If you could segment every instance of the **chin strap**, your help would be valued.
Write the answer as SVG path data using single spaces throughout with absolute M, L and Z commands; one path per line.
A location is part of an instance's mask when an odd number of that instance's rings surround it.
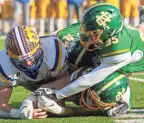
M 91 91 L 91 90 L 89 87 L 88 89 L 84 91 L 81 93 L 80 102 L 80 106 L 89 111 L 95 111 L 108 109 L 113 107 L 117 104 L 115 103 L 106 103 L 101 101 L 99 97 L 95 92 Z M 90 105 L 86 102 L 84 98 L 85 97 L 85 93 L 86 91 L 88 95 L 92 102 L 92 104 Z

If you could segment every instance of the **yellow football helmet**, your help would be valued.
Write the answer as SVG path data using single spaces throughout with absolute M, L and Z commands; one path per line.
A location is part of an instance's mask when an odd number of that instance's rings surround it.
M 32 77 L 34 74 L 34 77 L 37 73 L 41 65 L 43 58 L 43 52 L 41 48 L 40 47 L 40 41 L 38 36 L 30 27 L 22 25 L 23 26 L 17 26 L 11 29 L 8 33 L 6 37 L 6 51 L 8 55 L 10 58 L 10 60 L 15 67 L 22 71 L 26 74 Z

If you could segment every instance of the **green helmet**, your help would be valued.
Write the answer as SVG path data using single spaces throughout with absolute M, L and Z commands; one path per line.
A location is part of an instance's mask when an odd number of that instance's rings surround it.
M 98 50 L 92 52 L 86 51 L 85 52 L 84 46 L 83 48 L 80 44 L 80 40 L 78 32 L 79 31 L 80 23 L 76 23 L 74 24 L 73 24 L 63 29 L 58 32 L 57 37 L 64 43 L 66 48 L 68 52 L 68 63 L 70 63 L 69 67 L 70 73 L 73 72 L 74 69 L 77 69 L 74 67 L 78 67 L 79 68 L 83 66 L 98 66 L 100 64 L 100 60 L 99 55 L 100 55 L 99 51 L 96 51 Z
M 121 14 L 118 8 L 110 4 L 106 3 L 98 3 L 100 4 L 95 4 L 88 8 L 85 13 L 83 18 L 82 23 L 80 27 L 80 31 L 81 43 L 87 50 L 92 50 L 96 48 L 98 48 L 109 39 L 114 36 L 115 36 L 121 31 L 123 27 L 123 23 Z
M 126 92 L 128 85 L 128 80 L 125 75 L 122 74 L 118 72 L 115 72 L 109 76 L 104 80 L 90 88 L 80 93 L 78 96 L 80 96 L 80 98 L 78 98 L 80 106 L 88 110 L 101 110 L 108 109 L 115 106 L 117 102 L 123 101 L 122 100 L 122 95 Z M 91 71 L 92 71 L 92 68 L 84 67 L 75 72 L 74 79 L 72 80 L 74 80 L 85 74 L 86 74 Z

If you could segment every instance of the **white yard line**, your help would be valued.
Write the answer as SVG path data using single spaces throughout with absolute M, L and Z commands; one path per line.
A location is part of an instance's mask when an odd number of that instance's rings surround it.
M 138 119 L 136 118 L 142 119 L 143 118 L 144 120 L 144 114 L 130 113 L 127 114 L 114 117 L 117 119 L 124 119 L 129 118 Z
M 130 113 L 144 113 L 144 109 L 132 109 L 131 108 Z
M 134 73 L 130 74 L 135 76 L 136 75 L 144 75 L 144 72 L 136 72 L 138 73 Z
M 127 114 L 114 117 L 114 119 L 115 123 L 144 123 L 144 109 L 133 109 L 130 111 L 131 112 Z
M 142 79 L 135 77 L 129 77 L 129 80 L 132 80 L 144 83 L 144 79 Z
M 127 119 L 125 120 L 115 120 L 115 123 L 144 123 L 144 119 Z

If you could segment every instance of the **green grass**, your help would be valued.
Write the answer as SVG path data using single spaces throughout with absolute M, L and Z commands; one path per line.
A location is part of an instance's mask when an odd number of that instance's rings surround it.
M 0 50 L 4 49 L 4 42 L 0 37 Z
M 112 118 L 102 117 L 86 116 L 88 117 L 76 117 L 60 118 L 52 118 L 32 120 L 29 121 L 25 120 L 10 120 L 0 119 L 0 123 L 15 123 L 19 122 L 24 123 L 30 122 L 28 123 L 95 123 L 112 123 L 115 121 Z M 132 108 L 144 108 L 144 83 L 134 82 L 136 81 L 130 81 L 130 84 L 132 92 Z M 12 96 L 9 102 L 9 104 L 15 107 L 19 107 L 21 103 L 22 100 L 29 95 L 29 91 L 21 87 L 18 87 L 14 88 Z M 4 44 L 3 40 L 0 40 L 0 49 L 4 49 Z M 143 77 L 142 75 L 141 77 Z
M 70 117 L 68 118 L 49 118 L 45 119 L 33 120 L 25 121 L 27 120 L 2 120 L 4 119 L 0 120 L 0 123 L 113 123 L 113 122 L 110 118 L 98 117 Z
M 130 81 L 130 85 L 132 92 L 132 108 L 144 108 L 144 83 L 142 83 L 134 81 Z

